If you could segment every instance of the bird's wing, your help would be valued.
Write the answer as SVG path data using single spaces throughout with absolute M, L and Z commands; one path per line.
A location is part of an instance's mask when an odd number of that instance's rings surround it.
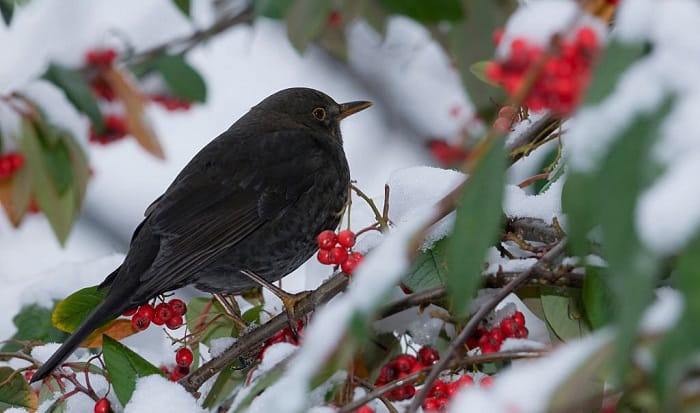
M 202 152 L 209 151 L 210 156 L 200 153 L 183 171 L 150 211 L 147 224 L 154 235 L 160 239 L 160 248 L 149 269 L 140 275 L 140 288 L 156 291 L 171 289 L 189 282 L 190 277 L 258 228 L 281 213 L 313 185 L 316 176 L 327 163 L 327 156 L 307 133 L 299 132 L 272 133 L 261 138 L 266 147 L 260 152 L 246 156 L 242 153 L 227 157 L 221 153 L 224 148 L 208 147 Z M 273 150 L 266 150 L 269 144 Z

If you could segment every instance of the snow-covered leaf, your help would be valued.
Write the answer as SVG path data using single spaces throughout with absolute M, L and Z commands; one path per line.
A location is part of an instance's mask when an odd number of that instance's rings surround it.
M 445 286 L 447 279 L 447 268 L 445 258 L 445 251 L 447 240 L 446 238 L 435 243 L 429 250 L 419 253 L 415 259 L 411 268 L 407 274 L 402 280 L 403 284 L 412 291 L 416 292 L 432 288 Z
M 52 63 L 42 77 L 51 82 L 59 88 L 63 90 L 68 100 L 81 112 L 85 113 L 90 119 L 93 126 L 97 131 L 101 131 L 104 126 L 103 117 L 93 93 L 89 86 L 79 71 L 53 63 Z
M 584 104 L 589 105 L 597 104 L 612 92 L 618 82 L 621 75 L 636 61 L 642 57 L 645 51 L 643 45 L 635 44 L 625 44 L 617 42 L 612 42 L 607 48 L 600 63 L 595 67 L 593 78 L 594 79 L 588 91 Z
M 504 192 L 506 157 L 502 141 L 498 140 L 487 148 L 482 160 L 468 180 L 460 198 L 454 230 L 447 248 L 448 278 L 449 292 L 453 308 L 458 315 L 466 316 L 469 310 L 469 301 L 482 281 L 482 269 L 487 249 L 497 241 L 502 219 L 502 203 Z
M 38 398 L 21 373 L 15 375 L 9 382 L 0 387 L 0 411 L 13 407 L 20 407 L 29 409 L 33 411 L 37 409 L 38 405 Z M 4 366 L 0 368 L 0 383 L 6 380 L 15 372 L 12 368 Z
M 103 356 L 107 371 L 115 393 L 122 404 L 125 406 L 130 399 L 135 388 L 137 378 L 155 374 L 164 376 L 163 372 L 136 353 L 117 341 L 108 336 L 104 336 L 103 343 Z
M 18 340 L 40 340 L 44 342 L 62 342 L 67 336 L 67 334 L 55 328 L 51 322 L 51 309 L 40 306 L 36 304 L 32 304 L 23 307 L 21 311 L 13 318 L 13 322 L 17 330 L 12 338 Z M 22 345 L 16 342 L 8 341 L 2 347 L 2 351 L 16 351 L 22 348 Z

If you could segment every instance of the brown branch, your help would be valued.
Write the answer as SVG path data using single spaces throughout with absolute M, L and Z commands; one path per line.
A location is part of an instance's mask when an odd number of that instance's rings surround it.
M 416 412 L 418 408 L 422 403 L 427 395 L 427 390 L 437 378 L 441 371 L 445 369 L 466 340 L 473 332 L 482 319 L 488 315 L 497 305 L 502 300 L 522 284 L 536 272 L 546 270 L 549 264 L 564 253 L 566 243 L 566 239 L 562 239 L 544 255 L 532 266 L 518 275 L 518 276 L 501 289 L 501 291 L 482 306 L 470 319 L 467 324 L 456 338 L 452 341 L 440 360 L 433 367 L 433 369 L 425 381 L 425 386 L 421 391 L 416 394 L 407 411 L 409 413 Z
M 557 226 L 548 224 L 543 220 L 536 218 L 509 218 L 506 223 L 504 231 L 512 233 L 524 240 L 540 242 L 546 244 L 551 244 L 556 242 L 561 239 L 563 234 L 560 233 L 560 230 Z
M 179 381 L 182 386 L 191 393 L 196 393 L 202 384 L 214 375 L 230 365 L 241 357 L 254 357 L 261 348 L 264 342 L 276 333 L 288 326 L 287 313 L 281 313 L 263 325 L 244 334 L 230 347 L 219 355 L 213 358 Z M 303 317 L 314 311 L 316 307 L 328 301 L 346 288 L 349 280 L 345 274 L 338 272 L 298 303 L 296 309 L 296 316 Z

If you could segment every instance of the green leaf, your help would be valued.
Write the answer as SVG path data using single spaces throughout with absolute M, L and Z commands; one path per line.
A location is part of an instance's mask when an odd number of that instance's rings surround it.
M 190 17 L 191 4 L 190 0 L 172 0 L 174 4 L 185 16 Z
M 237 335 L 233 333 L 237 330 L 229 317 L 221 317 L 220 315 L 225 313 L 223 307 L 215 300 L 203 297 L 199 297 L 191 300 L 187 304 L 187 316 L 186 321 L 188 330 L 192 332 L 199 331 L 205 324 L 207 327 L 200 338 L 201 342 L 208 345 L 214 338 L 231 337 Z
M 14 0 L 0 0 L 0 13 L 6 25 L 9 27 L 14 13 L 15 4 Z
M 498 140 L 486 151 L 475 171 L 468 179 L 456 211 L 457 215 L 453 233 L 447 249 L 448 279 L 448 291 L 455 314 L 459 316 L 467 316 L 471 298 L 483 279 L 481 274 L 487 249 L 497 241 L 502 222 L 502 203 L 505 180 L 506 156 L 502 140 Z
M 445 286 L 447 281 L 447 264 L 445 258 L 445 250 L 447 243 L 447 239 L 442 239 L 434 244 L 430 249 L 418 254 L 407 274 L 403 277 L 402 281 L 411 291 L 416 292 L 432 288 Z
M 17 331 L 12 338 L 18 340 L 37 340 L 45 342 L 63 342 L 68 335 L 64 332 L 57 329 L 52 325 L 51 309 L 40 306 L 36 304 L 24 306 L 20 311 L 13 319 L 13 323 L 17 327 Z M 16 342 L 8 341 L 2 346 L 2 351 L 17 351 L 23 347 Z
M 13 407 L 22 408 L 26 408 L 33 411 L 37 409 L 38 405 L 38 398 L 21 373 L 15 375 L 9 382 L 0 387 L 0 412 Z M 14 372 L 12 368 L 4 366 L 0 368 L 0 383 L 8 379 Z
M 68 332 L 73 332 L 104 299 L 107 293 L 107 289 L 98 290 L 97 286 L 92 286 L 80 290 L 72 294 L 60 302 L 55 308 L 51 319 L 54 326 L 63 331 Z
M 293 0 L 258 0 L 254 2 L 254 12 L 256 16 L 262 16 L 275 19 L 284 19 L 293 3 Z
M 565 342 L 574 339 L 579 338 L 590 332 L 590 328 L 585 320 L 581 301 L 578 290 L 568 289 L 560 289 L 548 287 L 541 287 L 541 301 L 547 323 L 558 339 Z
M 59 131 L 62 135 L 62 143 L 66 146 L 69 156 L 70 165 L 73 176 L 73 183 L 77 198 L 76 201 L 78 208 L 82 206 L 85 196 L 90 175 L 89 163 L 86 154 L 73 136 L 64 131 Z
M 307 45 L 318 37 L 326 25 L 327 19 L 333 8 L 333 3 L 326 0 L 299 0 L 294 2 L 286 17 L 287 29 L 288 38 L 297 51 L 302 52 L 306 49 Z
M 620 77 L 633 63 L 641 58 L 645 54 L 644 45 L 634 44 L 624 44 L 614 41 L 608 45 L 600 62 L 594 69 L 593 81 L 588 91 L 584 104 L 587 105 L 592 105 L 600 102 L 613 91 L 618 83 Z
M 122 405 L 126 405 L 130 399 L 133 393 L 137 379 L 143 377 L 155 374 L 165 377 L 163 372 L 136 353 L 117 341 L 106 335 L 103 338 L 103 355 L 107 371 L 115 393 Z
M 42 151 L 45 163 L 54 185 L 54 187 L 59 195 L 64 195 L 69 189 L 73 182 L 73 174 L 71 165 L 70 156 L 67 146 L 62 140 L 64 135 L 57 130 L 51 127 L 47 127 L 44 135 L 39 135 L 42 142 Z
M 492 38 L 493 32 L 503 25 L 507 16 L 498 2 L 491 0 L 477 0 L 464 3 L 469 5 L 469 17 L 454 25 L 448 35 L 448 48 L 456 63 L 463 83 L 470 99 L 474 104 L 478 112 L 483 115 L 490 116 L 489 112 L 494 110 L 493 100 L 500 101 L 504 91 L 500 88 L 495 88 L 479 79 L 471 69 L 473 65 L 490 60 L 494 54 L 495 48 Z
M 640 316 L 653 297 L 652 293 L 659 265 L 657 258 L 642 245 L 637 235 L 634 210 L 640 194 L 649 184 L 649 166 L 653 164 L 651 150 L 659 131 L 659 127 L 669 111 L 671 104 L 667 101 L 653 113 L 639 115 L 627 129 L 621 131 L 602 164 L 597 178 L 598 186 L 598 196 L 590 200 L 598 211 L 603 242 L 602 250 L 610 272 L 605 278 L 612 293 L 612 299 L 616 305 L 619 334 L 617 353 L 615 360 L 618 374 L 622 374 L 629 361 L 630 350 L 635 340 Z
M 246 380 L 246 376 L 242 367 L 235 364 L 230 366 L 229 366 L 220 372 L 202 404 L 205 409 L 210 409 L 220 403 L 234 391 L 238 387 L 243 385 Z
M 678 259 L 674 276 L 675 285 L 682 294 L 684 299 L 684 310 L 681 318 L 673 330 L 661 342 L 657 352 L 656 371 L 654 376 L 655 386 L 660 396 L 660 401 L 665 407 L 664 411 L 681 411 L 680 406 L 674 405 L 674 398 L 683 378 L 694 365 L 693 361 L 697 354 L 697 350 L 700 346 L 700 331 L 697 327 L 700 323 L 700 303 L 698 299 L 700 295 L 700 233 L 687 246 L 685 250 Z
M 588 238 L 590 232 L 596 224 L 596 209 L 590 204 L 597 196 L 596 177 L 591 174 L 587 174 L 571 171 L 568 176 L 564 185 L 562 196 L 562 208 L 568 217 L 567 222 L 568 244 L 570 249 L 575 255 L 583 257 L 590 252 L 590 244 Z
M 460 0 L 381 0 L 381 4 L 391 13 L 400 14 L 405 15 L 423 23 L 436 23 L 442 21 L 456 21 L 462 19 L 464 15 L 464 11 Z
M 23 117 L 20 144 L 22 151 L 26 158 L 27 165 L 31 170 L 32 183 L 35 197 L 41 209 L 45 214 L 56 236 L 61 244 L 65 243 L 72 226 L 77 216 L 78 206 L 76 188 L 71 184 L 67 189 L 56 187 L 61 178 L 53 177 L 52 168 L 46 160 L 51 158 L 51 149 L 46 149 L 34 126 L 30 120 Z M 59 193 L 59 189 L 64 189 L 64 193 Z
M 186 61 L 183 55 L 164 55 L 153 61 L 152 67 L 161 74 L 169 89 L 174 95 L 187 101 L 204 102 L 207 94 L 206 83 L 199 73 Z
M 91 88 L 87 83 L 78 70 L 65 67 L 52 63 L 42 77 L 56 85 L 59 88 L 63 90 L 68 100 L 74 105 L 76 109 L 86 114 L 97 131 L 101 131 L 104 127 L 103 117 Z
M 586 273 L 583 284 L 582 293 L 582 298 L 587 320 L 594 329 L 598 329 L 608 324 L 612 317 L 609 296 L 604 281 L 601 276 L 598 268 L 589 266 L 586 269 Z
M 490 62 L 488 61 L 481 61 L 472 64 L 469 68 L 470 72 L 478 79 L 483 82 L 491 86 L 496 87 L 500 87 L 500 85 L 487 77 L 485 72 L 486 68 Z

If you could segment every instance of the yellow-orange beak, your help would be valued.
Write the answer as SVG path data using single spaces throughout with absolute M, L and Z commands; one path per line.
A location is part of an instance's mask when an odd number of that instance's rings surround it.
M 340 104 L 340 113 L 337 120 L 341 120 L 353 114 L 363 110 L 371 106 L 373 102 L 365 101 L 355 101 L 351 102 Z

